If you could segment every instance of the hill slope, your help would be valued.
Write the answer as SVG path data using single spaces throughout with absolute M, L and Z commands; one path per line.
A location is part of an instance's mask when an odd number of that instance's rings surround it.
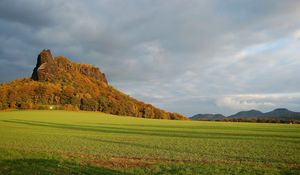
M 248 111 L 241 111 L 233 115 L 229 116 L 229 118 L 247 118 L 260 117 L 264 115 L 265 114 L 260 111 L 256 110 L 250 110 Z
M 190 119 L 195 120 L 221 120 L 225 118 L 225 116 L 221 114 L 197 114 L 191 117 L 190 118 Z
M 43 50 L 38 56 L 36 67 L 34 69 L 31 78 L 26 78 L 20 79 L 7 83 L 0 84 L 0 110 L 9 108 L 32 109 L 30 108 L 37 109 L 43 108 L 44 109 L 54 108 L 70 110 L 78 110 L 99 111 L 112 114 L 123 115 L 146 118 L 173 119 L 186 119 L 186 117 L 176 113 L 170 113 L 163 110 L 137 100 L 119 91 L 112 86 L 109 85 L 104 74 L 100 70 L 100 69 L 88 64 L 77 64 L 62 56 L 53 57 L 50 50 Z
M 284 108 L 280 108 L 276 109 L 272 111 L 265 113 L 264 114 L 265 117 L 270 117 L 284 119 L 282 118 L 287 119 L 291 119 L 300 120 L 300 113 L 298 112 L 294 112 Z

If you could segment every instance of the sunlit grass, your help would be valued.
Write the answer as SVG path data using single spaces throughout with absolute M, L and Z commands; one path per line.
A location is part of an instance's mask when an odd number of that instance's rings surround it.
M 85 112 L 43 111 L 14 111 L 12 112 L 0 112 L 0 174 L 16 174 L 21 171 L 32 172 L 42 172 L 42 174 L 114 174 L 118 173 L 137 174 L 225 174 L 261 174 L 268 173 L 272 174 L 299 173 L 300 161 L 300 125 L 215 122 L 179 121 L 143 119 L 138 118 L 114 116 L 101 113 Z

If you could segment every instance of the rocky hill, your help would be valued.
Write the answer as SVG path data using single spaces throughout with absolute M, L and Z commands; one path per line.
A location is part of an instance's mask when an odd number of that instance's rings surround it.
M 99 68 L 86 64 L 78 64 L 71 61 L 67 58 L 62 56 L 53 57 L 50 50 L 43 50 L 38 56 L 36 66 L 33 71 L 31 78 L 24 78 L 5 83 L 0 84 L 0 110 L 11 108 L 28 109 L 54 109 L 77 110 L 99 111 L 112 114 L 146 118 L 171 119 L 186 119 L 185 116 L 175 113 L 170 113 L 155 107 L 150 104 L 146 104 L 131 97 L 121 92 L 108 84 L 105 74 L 101 72 Z
M 108 84 L 105 75 L 101 72 L 99 68 L 86 64 L 77 64 L 70 61 L 67 58 L 60 56 L 54 58 L 52 55 L 50 50 L 43 50 L 38 56 L 36 66 L 33 71 L 32 76 L 31 78 L 36 81 L 46 81 L 50 82 L 65 81 L 64 78 L 73 78 L 69 76 L 75 76 L 79 74 L 92 78 L 107 85 Z

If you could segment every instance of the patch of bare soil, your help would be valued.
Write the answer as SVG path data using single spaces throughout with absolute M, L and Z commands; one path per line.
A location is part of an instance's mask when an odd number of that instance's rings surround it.
M 81 162 L 84 164 L 88 164 L 93 166 L 109 168 L 110 169 L 117 170 L 121 168 L 126 168 L 143 167 L 147 167 L 154 164 L 161 163 L 186 163 L 199 164 L 197 163 L 204 164 L 243 164 L 245 163 L 251 165 L 251 164 L 255 165 L 255 162 L 247 161 L 246 162 L 235 160 L 204 160 L 206 159 L 198 160 L 180 160 L 176 159 L 158 158 L 146 158 L 124 157 L 112 157 L 108 159 L 98 160 L 95 159 L 96 157 L 89 155 L 90 156 L 85 155 L 81 155 L 81 157 L 89 157 L 92 159 L 87 161 Z M 284 166 L 286 166 L 289 168 L 300 168 L 299 164 L 288 164 Z M 265 163 L 261 166 L 275 167 L 273 166 L 276 166 L 271 163 Z M 283 165 L 279 164 L 277 166 L 281 167 Z
M 86 163 L 88 163 L 95 166 L 99 166 L 114 169 L 128 167 L 128 168 L 137 167 L 144 167 L 154 163 L 155 162 L 151 163 L 151 162 L 140 159 L 130 158 L 120 158 L 114 157 L 107 160 L 93 160 Z

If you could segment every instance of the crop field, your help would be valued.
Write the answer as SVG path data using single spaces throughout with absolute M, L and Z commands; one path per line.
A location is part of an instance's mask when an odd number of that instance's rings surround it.
M 144 119 L 116 116 L 94 112 L 39 111 L 12 111 L 10 112 L 0 112 L 0 174 L 6 175 L 13 174 L 126 174 L 212 174 L 300 174 L 300 125 L 278 124 L 235 123 L 225 122 L 176 121 Z

